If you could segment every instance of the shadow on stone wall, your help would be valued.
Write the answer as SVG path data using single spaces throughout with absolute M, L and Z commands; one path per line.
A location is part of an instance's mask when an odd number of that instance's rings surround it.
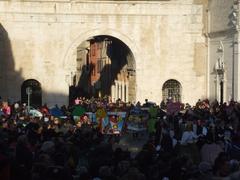
M 16 70 L 16 61 L 12 47 L 11 42 L 11 38 L 5 28 L 0 23 L 0 95 L 2 98 L 2 100 L 8 100 L 11 102 L 15 102 L 20 101 L 27 102 L 26 86 L 22 87 L 23 83 L 27 80 L 35 80 L 41 83 L 39 79 L 35 79 L 31 77 L 24 78 L 23 76 L 22 69 Z M 110 37 L 113 41 L 112 45 L 107 49 L 107 54 L 111 60 L 111 64 L 108 64 L 103 67 L 100 73 L 100 77 L 94 85 L 90 86 L 90 89 L 96 89 L 96 86 L 100 84 L 101 87 L 105 87 L 101 91 L 103 96 L 107 96 L 111 95 L 111 87 L 121 71 L 121 70 L 129 68 L 133 69 L 134 59 L 129 48 L 120 40 L 113 37 Z M 75 87 L 69 87 L 69 95 L 67 94 L 55 93 L 53 88 L 51 91 L 53 92 L 48 92 L 43 89 L 42 90 L 43 84 L 40 84 L 41 88 L 40 92 L 41 100 L 36 100 L 37 98 L 31 98 L 31 104 L 35 105 L 40 105 L 46 103 L 52 105 L 57 104 L 61 105 L 68 102 L 65 101 L 68 99 L 70 104 L 77 96 L 93 97 L 92 96 L 97 96 L 97 92 L 88 93 L 83 91 L 82 88 L 88 84 L 89 78 L 93 70 L 90 65 L 90 72 L 82 72 L 79 82 L 75 83 L 79 85 Z M 33 89 L 38 89 L 38 92 L 33 92 L 32 96 L 39 95 L 39 88 L 33 88 Z M 24 68 L 24 64 L 20 66 L 24 69 L 24 72 L 28 70 Z M 24 50 L 24 41 L 22 46 Z M 47 101 L 43 100 L 47 98 Z M 88 67 L 83 67 L 84 69 Z M 24 63 L 25 61 L 21 61 Z
M 19 82 L 23 82 L 23 79 L 21 75 L 21 71 L 19 72 L 15 70 L 15 61 L 14 57 L 10 40 L 7 32 L 4 27 L 0 24 L 0 96 L 1 96 L 3 100 L 12 99 L 16 100 L 14 99 L 18 98 L 16 93 L 13 93 L 20 88 L 15 86 L 17 85 L 15 84 L 19 84 Z
M 11 41 L 11 37 L 9 37 L 8 33 L 1 23 L 0 26 L 0 95 L 3 101 L 9 101 L 13 103 L 14 102 L 21 101 L 21 97 L 26 95 L 26 91 L 24 88 L 21 93 L 21 87 L 24 81 L 28 80 L 22 77 L 22 69 L 18 70 L 15 69 L 15 64 L 16 60 L 14 57 L 14 53 L 12 49 Z M 67 99 L 69 95 L 57 93 L 51 92 L 52 93 L 47 92 L 42 89 L 41 92 L 41 96 L 45 95 L 52 100 L 50 103 L 51 106 L 60 102 L 59 99 Z M 35 105 L 39 105 L 42 103 L 41 102 L 37 101 L 33 102 L 31 102 L 31 104 Z M 44 103 L 48 103 L 50 102 L 46 102 L 42 101 L 43 104 Z M 32 79 L 32 77 L 28 77 L 28 79 Z M 26 98 L 23 98 L 24 100 L 26 102 Z M 56 100 L 56 102 L 52 101 Z M 34 96 L 34 91 L 33 94 Z

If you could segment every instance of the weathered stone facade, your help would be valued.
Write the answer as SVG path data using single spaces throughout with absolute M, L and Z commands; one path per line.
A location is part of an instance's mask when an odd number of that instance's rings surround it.
M 205 34 L 207 26 L 205 14 L 206 10 L 206 1 L 202 0 L 136 1 L 98 1 L 76 0 L 55 0 L 0 1 L 1 44 L 0 51 L 0 95 L 4 98 L 8 97 L 15 101 L 20 99 L 21 95 L 21 86 L 25 79 L 35 79 L 40 82 L 43 90 L 42 101 L 51 104 L 66 104 L 68 100 L 69 75 L 76 69 L 77 47 L 90 37 L 101 35 L 105 35 L 112 36 L 119 39 L 127 45 L 132 52 L 135 60 L 136 68 L 136 99 L 143 102 L 145 98 L 156 102 L 160 102 L 162 98 L 162 87 L 165 82 L 170 79 L 174 79 L 180 82 L 182 87 L 182 101 L 193 104 L 200 98 L 204 98 L 208 97 L 208 78 L 209 68 L 208 70 L 207 38 Z
M 239 30 L 239 20 L 238 16 L 239 4 L 238 0 L 210 0 L 209 3 L 208 15 L 209 23 L 208 31 L 209 47 L 209 86 L 209 96 L 213 98 L 219 99 L 219 95 L 220 93 L 218 88 L 219 84 L 216 73 L 214 71 L 215 66 L 217 61 L 221 55 L 224 65 L 224 76 L 223 81 L 224 85 L 223 90 L 223 98 L 225 102 L 231 99 L 239 101 L 240 100 L 240 96 L 239 65 L 238 61 L 239 57 L 238 49 L 240 46 L 238 46 Z M 218 52 L 222 44 L 223 53 Z

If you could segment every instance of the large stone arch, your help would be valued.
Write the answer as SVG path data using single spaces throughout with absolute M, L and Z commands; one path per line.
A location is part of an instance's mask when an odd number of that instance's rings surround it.
M 76 50 L 78 46 L 89 38 L 95 36 L 103 35 L 110 36 L 114 37 L 122 41 L 131 51 L 135 60 L 136 70 L 138 69 L 138 65 L 139 49 L 133 39 L 132 39 L 126 35 L 116 30 L 112 29 L 92 29 L 80 34 L 79 36 L 75 38 L 73 42 L 69 45 L 63 60 L 63 66 L 65 71 L 67 72 L 70 70 L 71 72 L 71 67 L 77 67 L 75 66 L 76 60 Z
M 76 62 L 77 56 L 76 52 L 77 48 L 81 43 L 85 41 L 91 37 L 99 36 L 101 35 L 110 36 L 118 39 L 121 41 L 128 47 L 132 54 L 134 62 L 135 68 L 135 73 L 136 81 L 135 88 L 136 92 L 135 96 L 137 100 L 139 92 L 137 88 L 137 85 L 139 81 L 138 74 L 138 70 L 142 67 L 143 67 L 140 63 L 139 59 L 141 56 L 139 49 L 135 41 L 128 36 L 116 30 L 103 28 L 104 29 L 94 29 L 86 31 L 77 36 L 71 43 L 66 51 L 66 53 L 62 62 L 62 66 L 65 74 L 65 76 L 69 77 L 72 71 L 74 71 L 77 65 Z

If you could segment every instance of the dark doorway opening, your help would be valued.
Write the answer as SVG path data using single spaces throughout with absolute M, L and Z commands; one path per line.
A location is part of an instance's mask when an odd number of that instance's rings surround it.
M 42 92 L 41 85 L 38 81 L 33 79 L 29 79 L 29 80 L 24 81 L 21 87 L 21 99 L 22 103 L 26 103 L 28 102 L 28 98 L 27 89 L 28 88 L 30 87 L 32 91 L 32 93 L 30 95 L 30 105 L 34 107 L 38 107 L 42 105 Z
M 220 83 L 220 103 L 223 104 L 224 94 L 224 83 L 222 80 Z
M 78 46 L 77 51 L 77 65 L 75 74 L 72 75 L 72 83 L 69 89 L 69 101 L 73 102 L 75 98 L 80 97 L 84 97 L 89 98 L 93 97 L 98 98 L 102 98 L 106 97 L 111 99 L 113 101 L 120 99 L 125 102 L 130 101 L 132 102 L 135 101 L 135 61 L 132 53 L 128 46 L 120 40 L 111 36 L 94 36 L 85 41 Z

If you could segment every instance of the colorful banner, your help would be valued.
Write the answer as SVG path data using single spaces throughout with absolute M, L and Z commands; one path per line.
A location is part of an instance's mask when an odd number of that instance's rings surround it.
M 127 122 L 127 129 L 131 131 L 144 131 L 146 130 L 146 126 L 148 118 L 149 118 L 147 113 L 143 112 L 139 113 L 134 113 L 129 116 Z
M 181 109 L 182 104 L 178 102 L 170 102 L 167 106 L 167 114 L 170 115 L 174 115 L 180 111 Z
M 96 114 L 97 113 L 87 112 L 84 114 L 88 115 L 89 118 L 92 123 L 97 125 L 102 133 L 105 134 L 120 134 L 123 128 L 126 117 L 126 112 L 107 112 L 105 117 L 97 117 Z

